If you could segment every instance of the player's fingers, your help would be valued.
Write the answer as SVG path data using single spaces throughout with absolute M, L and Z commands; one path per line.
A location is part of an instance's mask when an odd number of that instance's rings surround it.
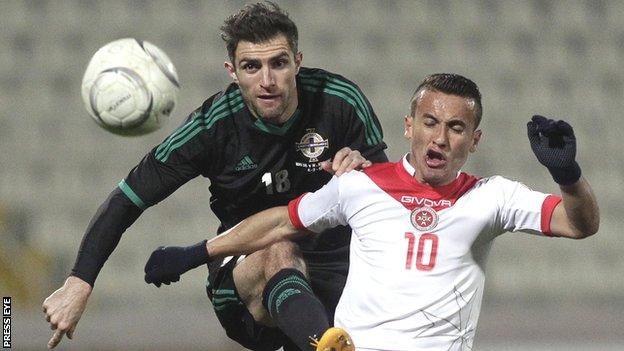
M 341 149 L 335 154 L 332 164 L 332 168 L 335 172 L 339 170 L 343 162 L 349 155 L 352 151 L 349 147 L 345 147 Z
M 348 158 L 344 160 L 344 161 L 336 172 L 336 176 L 339 176 L 354 169 L 358 163 L 358 160 L 355 158 Z
M 353 158 L 351 156 L 347 156 L 349 157 L 344 158 L 342 163 L 336 168 L 335 169 L 335 175 L 338 176 L 339 176 L 348 171 L 348 169 L 352 163 L 353 162 Z
M 57 330 L 49 341 L 47 345 L 47 347 L 51 349 L 57 346 L 60 342 L 65 332 L 60 330 Z
M 69 331 L 67 331 L 66 335 L 68 338 L 73 340 L 74 332 L 76 328 L 76 326 L 72 327 Z
M 361 169 L 370 166 L 372 163 L 364 158 L 358 151 L 356 155 L 354 151 L 353 156 L 353 157 L 350 163 L 343 169 L 343 173 L 349 172 L 356 169 Z
M 146 273 L 144 279 L 147 284 L 154 283 L 158 282 L 159 279 L 157 277 L 157 269 L 156 267 L 152 267 L 150 270 L 146 271 Z
M 529 137 L 538 136 L 539 134 L 539 130 L 538 126 L 535 122 L 531 121 L 530 120 L 527 124 L 527 129 L 528 135 Z
M 164 247 L 162 246 L 157 248 L 157 249 L 153 251 L 148 259 L 144 268 L 144 272 L 147 273 L 156 266 L 161 259 L 163 252 Z
M 352 161 L 350 165 L 347 167 L 346 172 L 352 171 L 352 170 L 364 168 L 366 166 L 364 166 L 367 162 L 369 163 L 371 163 L 364 158 L 365 157 L 360 156 Z
M 559 131 L 565 136 L 573 136 L 574 134 L 572 126 L 568 123 L 562 120 L 560 120 L 556 122 L 556 126 Z
M 548 122 L 549 119 L 543 116 L 539 115 L 533 115 L 531 121 L 533 122 L 537 125 L 539 126 L 544 125 Z
M 351 150 L 348 155 L 343 161 L 339 169 L 335 175 L 340 175 L 346 172 L 348 172 L 354 169 L 358 169 L 363 163 L 367 161 L 361 154 L 358 150 Z
M 327 160 L 319 163 L 319 165 L 321 168 L 323 170 L 332 174 L 334 173 L 332 168 L 332 164 L 331 160 Z

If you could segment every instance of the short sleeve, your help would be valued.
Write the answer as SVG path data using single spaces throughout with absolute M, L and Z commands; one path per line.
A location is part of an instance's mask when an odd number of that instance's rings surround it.
M 294 226 L 299 229 L 307 229 L 313 232 L 318 233 L 330 228 L 347 224 L 346 219 L 340 206 L 339 178 L 334 176 L 329 182 L 320 189 L 314 192 L 304 194 L 290 202 L 288 206 L 290 219 Z
M 502 226 L 505 231 L 522 231 L 534 234 L 550 235 L 550 220 L 555 207 L 562 200 L 558 196 L 547 194 L 533 190 L 521 183 L 506 180 L 501 183 L 503 200 L 500 217 L 502 222 Z

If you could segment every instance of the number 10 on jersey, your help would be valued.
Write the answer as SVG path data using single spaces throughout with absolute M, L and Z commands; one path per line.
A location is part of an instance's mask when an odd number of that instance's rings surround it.
M 432 233 L 423 233 L 418 239 L 418 243 L 415 260 L 415 266 L 418 271 L 429 271 L 433 269 L 436 263 L 437 250 L 438 246 L 438 236 Z M 410 232 L 406 232 L 405 237 L 408 241 L 406 260 L 405 267 L 407 270 L 411 270 L 413 266 L 414 256 L 414 248 L 416 244 L 416 235 Z

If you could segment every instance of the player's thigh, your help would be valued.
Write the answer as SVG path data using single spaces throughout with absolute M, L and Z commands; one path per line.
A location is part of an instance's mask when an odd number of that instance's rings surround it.
M 275 326 L 268 313 L 262 304 L 262 294 L 266 281 L 264 271 L 264 261 L 262 252 L 256 252 L 239 261 L 233 269 L 233 281 L 240 298 L 253 317 L 255 321 L 268 326 Z
M 267 312 L 262 303 L 263 292 L 268 281 L 273 275 L 283 269 L 293 268 L 305 273 L 305 264 L 296 244 L 289 241 L 285 241 L 276 243 L 265 249 L 252 254 L 239 261 L 234 268 L 233 273 L 234 283 L 240 297 L 256 320 L 262 324 L 273 325 Z

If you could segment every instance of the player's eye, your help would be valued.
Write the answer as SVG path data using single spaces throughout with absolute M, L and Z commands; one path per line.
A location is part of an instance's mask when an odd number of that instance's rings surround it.
M 436 122 L 434 119 L 430 118 L 425 118 L 423 122 L 425 126 L 433 126 L 437 123 Z
M 288 65 L 288 60 L 286 59 L 278 59 L 280 60 L 276 60 L 273 65 L 275 69 L 276 68 L 282 68 Z
M 253 63 L 246 63 L 242 65 L 242 69 L 248 73 L 252 73 L 258 70 L 259 68 L 259 66 L 257 64 Z
M 460 133 L 462 133 L 463 132 L 465 128 L 463 126 L 459 125 L 455 125 L 450 128 L 455 132 Z

